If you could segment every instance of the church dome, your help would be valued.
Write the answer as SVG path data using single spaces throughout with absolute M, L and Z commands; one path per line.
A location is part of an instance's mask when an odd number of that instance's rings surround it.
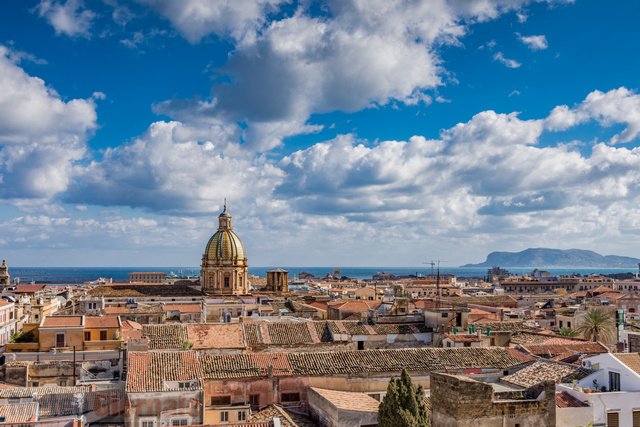
M 241 260 L 245 258 L 245 252 L 241 241 L 237 235 L 231 230 L 218 230 L 211 238 L 208 243 L 205 250 L 205 258 L 212 260 Z
M 241 261 L 246 258 L 244 248 L 240 239 L 232 229 L 231 224 L 231 215 L 227 213 L 226 204 L 223 211 L 219 216 L 219 226 L 218 230 L 210 239 L 205 250 L 204 256 L 207 260 L 218 261 Z

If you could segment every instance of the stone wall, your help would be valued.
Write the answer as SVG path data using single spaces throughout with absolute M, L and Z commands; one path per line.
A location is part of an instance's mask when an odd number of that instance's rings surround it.
M 431 379 L 432 413 L 432 424 L 444 427 L 476 427 L 480 425 L 488 427 L 548 427 L 555 426 L 555 385 L 550 382 L 535 388 L 528 389 L 525 393 L 529 395 L 523 399 L 501 400 L 496 399 L 491 384 L 480 382 L 467 377 L 454 375 L 433 373 Z
M 629 353 L 633 353 L 640 352 L 640 334 L 628 334 Z

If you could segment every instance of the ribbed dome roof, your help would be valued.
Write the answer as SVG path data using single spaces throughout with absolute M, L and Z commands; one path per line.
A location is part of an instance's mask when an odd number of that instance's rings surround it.
M 231 215 L 227 212 L 226 200 L 225 199 L 224 209 L 222 213 L 218 216 L 219 224 L 218 230 L 210 239 L 206 247 L 204 255 L 207 260 L 224 261 L 241 261 L 246 258 L 244 249 L 241 241 L 232 229 L 231 223 L 232 219 Z
M 241 260 L 245 258 L 245 252 L 241 241 L 237 235 L 230 229 L 218 230 L 210 239 L 205 250 L 205 255 L 207 259 L 214 260 L 231 260 L 229 261 Z

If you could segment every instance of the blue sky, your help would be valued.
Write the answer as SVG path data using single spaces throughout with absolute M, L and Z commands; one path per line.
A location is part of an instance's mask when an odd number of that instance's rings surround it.
M 228 198 L 237 230 L 246 245 L 251 265 L 420 265 L 424 260 L 440 258 L 453 265 L 479 261 L 492 250 L 519 250 L 533 246 L 592 249 L 603 253 L 636 256 L 640 219 L 640 148 L 640 98 L 637 79 L 640 39 L 635 21 L 640 14 L 639 2 L 553 1 L 499 0 L 461 1 L 327 1 L 238 0 L 233 2 L 146 0 L 46 0 L 5 3 L 0 19 L 0 253 L 12 265 L 197 265 L 224 198 Z

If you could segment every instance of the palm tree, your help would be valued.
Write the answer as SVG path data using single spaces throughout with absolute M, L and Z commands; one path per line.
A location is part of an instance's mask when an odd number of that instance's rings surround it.
M 587 339 L 593 341 L 597 341 L 601 340 L 608 341 L 614 336 L 615 326 L 613 319 L 605 310 L 599 309 L 590 309 L 582 317 L 578 331 Z
M 576 330 L 571 328 L 565 327 L 563 328 L 561 328 L 559 332 L 559 335 L 566 337 L 576 337 L 579 335 L 579 331 Z

